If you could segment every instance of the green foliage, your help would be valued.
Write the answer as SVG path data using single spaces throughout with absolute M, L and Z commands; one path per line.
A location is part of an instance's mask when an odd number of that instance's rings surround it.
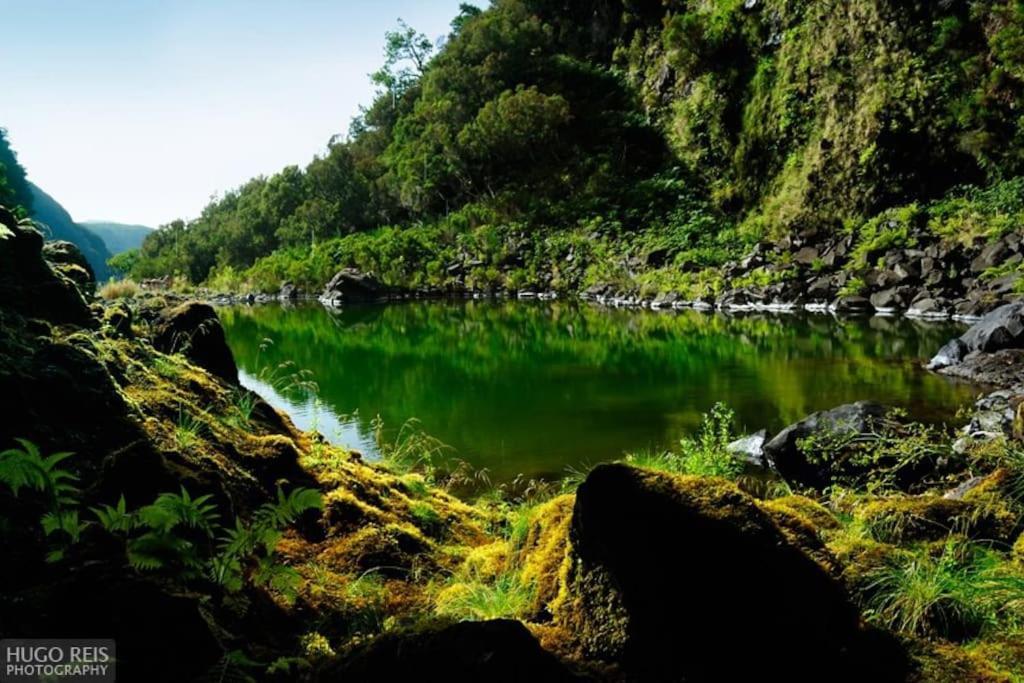
M 276 500 L 259 506 L 248 522 L 236 517 L 233 526 L 223 526 L 211 495 L 192 497 L 183 486 L 179 493 L 163 493 L 151 504 L 129 512 L 123 495 L 115 506 L 106 505 L 92 509 L 101 526 L 109 532 L 124 538 L 127 561 L 132 568 L 144 572 L 159 572 L 181 581 L 210 580 L 232 592 L 240 591 L 247 579 L 257 586 L 265 586 L 289 598 L 293 597 L 299 577 L 295 570 L 276 561 L 276 547 L 285 529 L 307 510 L 322 509 L 322 496 L 317 490 L 298 488 L 286 494 L 279 487 Z
M 439 614 L 463 620 L 478 621 L 505 618 L 521 618 L 529 608 L 533 598 L 533 592 L 530 586 L 523 583 L 516 572 L 509 572 L 501 575 L 492 581 L 474 581 L 453 583 L 439 598 L 437 610 Z
M 735 414 L 722 403 L 716 403 L 709 413 L 705 414 L 699 432 L 694 437 L 684 437 L 680 442 L 679 451 L 662 453 L 643 452 L 627 456 L 626 461 L 636 466 L 682 474 L 719 477 L 735 479 L 742 474 L 744 467 L 743 462 L 726 448 L 737 437 L 734 433 Z
M 20 164 L 14 151 L 11 147 L 6 129 L 0 127 L 0 205 L 8 208 L 19 218 L 27 217 L 32 209 L 32 195 L 27 182 L 25 170 Z
M 47 561 L 56 562 L 63 558 L 67 548 L 78 541 L 85 525 L 79 520 L 77 507 L 79 490 L 75 484 L 78 478 L 74 473 L 60 466 L 73 453 L 63 452 L 43 456 L 35 444 L 25 439 L 15 439 L 21 447 L 0 452 L 0 482 L 6 485 L 17 498 L 22 488 L 35 491 L 43 495 L 44 511 L 40 519 L 40 525 L 46 537 L 60 534 L 56 544 L 47 554 Z
M 872 573 L 867 588 L 870 618 L 891 629 L 909 634 L 960 640 L 972 638 L 986 631 L 1020 625 L 1024 616 L 1024 575 L 1016 573 L 992 551 L 951 538 L 936 557 L 925 551 L 914 553 L 906 559 L 885 565 Z

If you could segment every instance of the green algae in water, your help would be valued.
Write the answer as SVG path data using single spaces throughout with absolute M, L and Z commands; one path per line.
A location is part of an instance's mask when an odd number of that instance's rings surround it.
M 687 311 L 677 313 L 607 309 L 570 303 L 466 301 L 353 306 L 331 311 L 318 305 L 235 307 L 220 312 L 244 382 L 290 414 L 301 428 L 316 428 L 332 440 L 375 456 L 372 421 L 378 414 L 393 431 L 411 417 L 419 420 L 423 429 L 452 447 L 453 455 L 489 472 L 495 484 L 517 476 L 562 476 L 566 469 L 616 459 L 633 450 L 670 448 L 699 426 L 702 414 L 719 401 L 729 404 L 746 430 L 778 429 L 815 411 L 866 398 L 907 409 L 914 418 L 947 422 L 978 393 L 976 388 L 928 373 L 921 364 L 949 339 L 963 331 L 964 325 L 879 317 L 838 320 L 828 316 L 721 315 Z M 285 363 L 310 371 L 319 388 L 318 398 L 278 381 L 275 388 L 259 378 Z

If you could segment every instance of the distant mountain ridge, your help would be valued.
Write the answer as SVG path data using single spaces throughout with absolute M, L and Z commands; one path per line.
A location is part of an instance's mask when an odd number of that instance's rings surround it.
M 44 234 L 48 240 L 64 240 L 74 243 L 80 249 L 92 268 L 98 281 L 107 280 L 112 274 L 107 262 L 112 255 L 103 239 L 85 227 L 75 222 L 65 208 L 51 196 L 33 183 L 27 182 L 32 198 L 31 218 L 44 226 Z
M 154 229 L 148 226 L 133 224 L 128 224 L 106 221 L 83 221 L 78 224 L 102 238 L 108 249 L 113 255 L 139 248 L 144 240 Z

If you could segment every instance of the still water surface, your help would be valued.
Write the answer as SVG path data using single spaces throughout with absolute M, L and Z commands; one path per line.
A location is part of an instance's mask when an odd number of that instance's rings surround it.
M 677 313 L 604 309 L 573 303 L 471 302 L 418 302 L 328 310 L 318 305 L 238 307 L 222 310 L 221 317 L 245 383 L 288 412 L 302 429 L 317 429 L 333 441 L 375 455 L 372 421 L 378 414 L 392 431 L 412 417 L 474 466 L 487 468 L 496 482 L 517 476 L 557 476 L 570 468 L 617 458 L 632 450 L 669 447 L 699 424 L 701 416 L 718 400 L 731 406 L 746 429 L 777 429 L 818 410 L 865 398 L 903 407 L 921 419 L 946 420 L 974 397 L 978 389 L 924 372 L 921 362 L 963 329 L 960 324 L 917 322 L 900 318 L 835 319 L 829 316 L 728 315 L 687 311 Z M 317 397 L 284 385 L 279 367 L 286 362 L 309 372 L 319 387 Z

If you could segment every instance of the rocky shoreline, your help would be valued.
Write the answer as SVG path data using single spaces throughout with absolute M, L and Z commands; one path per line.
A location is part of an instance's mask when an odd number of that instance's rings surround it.
M 597 284 L 578 291 L 538 287 L 509 290 L 476 289 L 466 285 L 464 274 L 444 287 L 403 288 L 385 285 L 375 275 L 350 268 L 340 269 L 319 293 L 305 292 L 286 281 L 276 294 L 218 294 L 213 297 L 216 303 L 259 303 L 318 299 L 326 305 L 429 299 L 509 299 L 540 300 L 574 298 L 610 307 L 641 308 L 664 311 L 685 309 L 785 313 L 801 311 L 842 315 L 902 315 L 918 319 L 975 322 L 993 309 L 1024 298 L 1024 283 L 1018 268 L 1024 261 L 1024 243 L 1018 233 L 1010 233 L 992 241 L 966 245 L 941 238 L 920 227 L 898 237 L 897 244 L 873 246 L 855 242 L 853 235 L 823 236 L 810 232 L 775 242 L 757 243 L 745 257 L 712 270 L 717 278 L 716 292 L 693 297 L 684 292 L 668 290 L 649 295 L 636 285 Z M 635 277 L 653 268 L 672 269 L 665 264 L 670 254 L 656 250 L 641 257 L 633 256 L 618 265 Z

